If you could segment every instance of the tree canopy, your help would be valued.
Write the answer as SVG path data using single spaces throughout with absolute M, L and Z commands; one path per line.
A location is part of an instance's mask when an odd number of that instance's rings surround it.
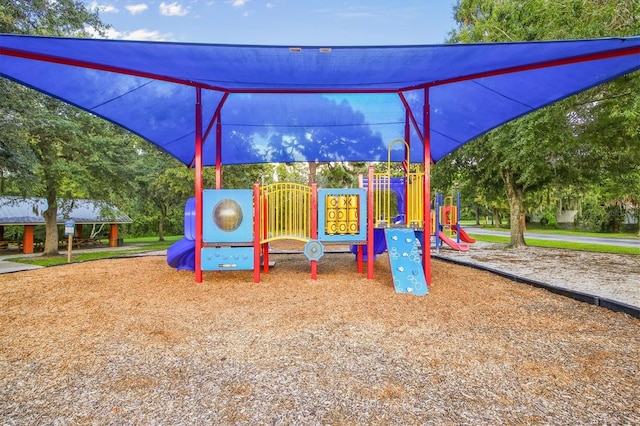
M 505 196 L 510 209 L 511 243 L 514 247 L 525 245 L 523 234 L 525 215 L 539 205 L 536 194 L 570 187 L 583 193 L 607 186 L 607 201 L 626 198 L 637 204 L 640 199 L 640 134 L 638 127 L 640 112 L 640 76 L 636 73 L 577 95 L 504 125 L 468 144 L 436 165 L 436 176 L 458 176 L 470 183 L 466 187 L 488 201 Z M 633 0 L 610 2 L 571 0 L 556 2 L 541 0 L 522 1 L 462 0 L 455 7 L 456 28 L 451 34 L 450 41 L 458 43 L 569 39 L 632 35 L 640 33 L 640 4 Z

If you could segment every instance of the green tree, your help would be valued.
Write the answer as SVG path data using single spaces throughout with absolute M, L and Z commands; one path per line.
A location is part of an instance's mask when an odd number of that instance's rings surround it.
M 262 184 L 268 184 L 273 183 L 275 168 L 274 164 L 247 164 L 245 165 L 231 165 L 223 166 L 222 173 L 223 188 L 236 189 L 248 189 L 253 188 L 254 183 L 259 182 Z M 213 188 L 215 183 L 215 176 L 212 176 L 211 182 L 208 187 Z M 207 185 L 210 180 L 206 180 Z
M 85 194 L 108 195 L 104 188 L 120 183 L 125 175 L 120 165 L 128 163 L 121 156 L 125 150 L 112 147 L 114 136 L 123 136 L 115 128 L 62 103 L 3 80 L 0 87 L 4 101 L 0 102 L 0 167 L 2 179 L 9 178 L 15 182 L 14 187 L 24 194 L 45 196 L 49 206 L 43 214 L 46 224 L 45 255 L 58 254 L 58 233 L 56 221 L 59 195 L 76 196 L 81 192 Z M 28 1 L 0 0 L 0 32 L 9 33 L 44 35 L 87 36 L 89 31 L 101 33 L 106 29 L 96 14 L 88 11 L 82 2 L 70 0 L 32 0 Z
M 26 193 L 27 189 L 36 184 L 31 173 L 31 165 L 36 161 L 33 152 L 28 148 L 29 132 L 23 123 L 29 111 L 28 105 L 23 98 L 31 95 L 29 90 L 2 79 L 0 83 L 0 93 L 4 96 L 0 96 L 0 195 L 5 195 L 9 193 Z
M 43 212 L 46 228 L 44 255 L 58 254 L 58 231 L 57 227 L 58 201 L 60 197 L 73 198 L 96 198 L 113 201 L 115 192 L 125 192 L 133 178 L 129 163 L 135 154 L 131 146 L 125 143 L 126 133 L 118 127 L 47 97 L 41 97 L 39 105 L 34 105 L 28 120 L 23 123 L 29 130 L 28 146 L 36 161 L 32 169 L 33 179 L 38 181 L 39 185 L 31 188 L 31 194 L 46 197 L 48 208 Z
M 63 36 L 87 36 L 89 31 L 104 35 L 104 31 L 109 27 L 101 22 L 97 14 L 89 11 L 81 0 L 0 0 L 0 33 Z
M 597 157 L 598 168 L 589 160 L 611 148 L 610 141 L 615 139 L 624 147 L 637 147 L 637 133 L 633 136 L 625 133 L 625 126 L 637 127 L 639 78 L 637 74 L 588 91 L 507 124 L 479 138 L 455 154 L 448 162 L 460 167 L 473 180 L 496 184 L 495 179 L 500 179 L 510 207 L 511 246 L 524 246 L 525 193 L 539 190 L 553 184 L 561 187 L 567 185 L 586 186 L 592 178 L 594 170 L 612 170 L 612 163 L 604 156 Z M 634 0 L 611 2 L 572 0 L 553 2 L 542 0 L 518 1 L 462 0 L 455 6 L 455 18 L 459 27 L 451 33 L 451 42 L 522 41 L 632 35 L 639 31 L 640 4 Z M 615 116 L 620 119 L 604 133 L 597 124 L 606 116 Z M 601 133 L 598 139 L 587 136 L 596 129 Z M 622 172 L 628 175 L 628 169 Z

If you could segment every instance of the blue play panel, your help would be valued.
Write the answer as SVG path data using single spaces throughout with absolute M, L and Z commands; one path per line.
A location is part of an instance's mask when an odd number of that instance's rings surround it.
M 251 243 L 253 239 L 253 190 L 239 189 L 208 189 L 203 191 L 203 241 L 210 243 Z
M 254 267 L 254 247 L 203 247 L 201 253 L 201 269 L 207 271 L 238 270 L 252 270 Z
M 384 230 L 388 253 L 395 291 L 398 293 L 408 293 L 420 296 L 428 294 L 428 289 L 423 268 L 419 242 L 413 229 L 409 228 L 388 228 Z

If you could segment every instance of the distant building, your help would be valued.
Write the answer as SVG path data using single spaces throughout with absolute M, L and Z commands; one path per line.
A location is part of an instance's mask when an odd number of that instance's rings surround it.
M 68 220 L 73 220 L 76 225 L 76 233 L 75 238 L 80 242 L 82 238 L 82 225 L 110 225 L 109 240 L 109 245 L 114 247 L 118 245 L 118 224 L 133 223 L 132 219 L 112 204 L 97 200 L 75 199 L 67 200 L 63 199 L 59 200 L 57 223 L 62 225 Z M 6 247 L 8 243 L 4 237 L 4 227 L 11 225 L 24 226 L 24 236 L 21 243 L 24 253 L 32 253 L 34 249 L 34 227 L 46 224 L 43 215 L 48 206 L 46 199 L 42 198 L 27 198 L 15 196 L 2 196 L 0 200 L 0 248 Z

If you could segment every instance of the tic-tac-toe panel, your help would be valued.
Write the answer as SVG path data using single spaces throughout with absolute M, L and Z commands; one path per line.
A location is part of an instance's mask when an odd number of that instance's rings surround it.
M 203 241 L 209 243 L 249 243 L 253 241 L 253 190 L 243 190 L 222 189 L 218 190 L 203 190 Z
M 363 189 L 320 189 L 318 192 L 318 240 L 327 242 L 344 241 L 350 241 L 357 242 L 366 240 L 366 191 Z

